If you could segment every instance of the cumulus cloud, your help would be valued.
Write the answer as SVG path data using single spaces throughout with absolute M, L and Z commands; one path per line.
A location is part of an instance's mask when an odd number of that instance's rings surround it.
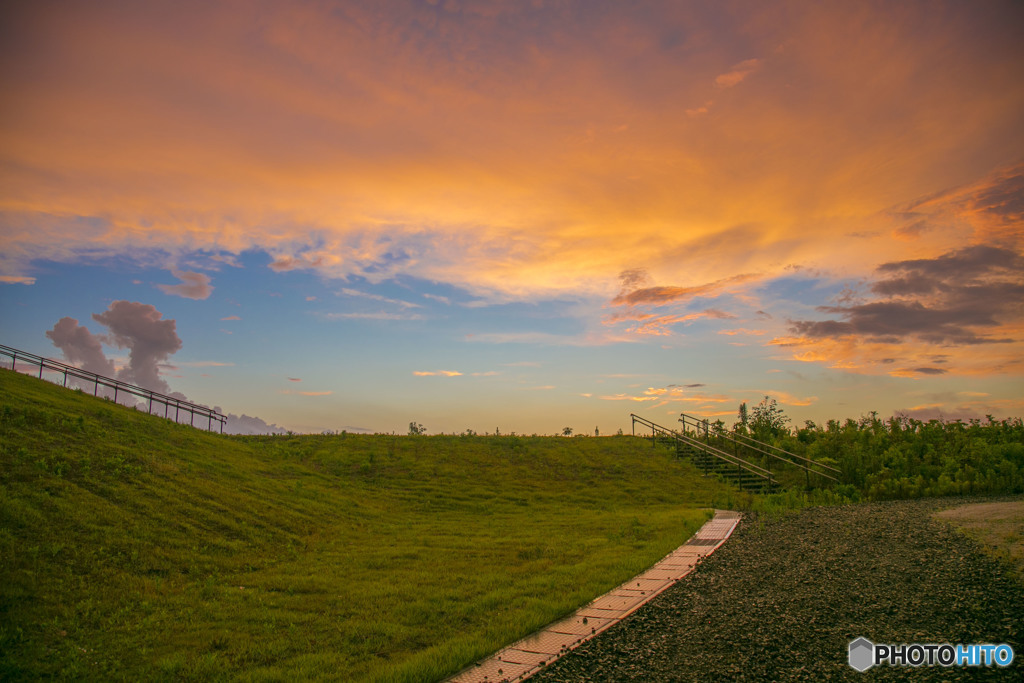
M 231 413 L 226 415 L 227 421 L 224 428 L 224 432 L 230 434 L 254 435 L 259 434 L 285 434 L 287 430 L 274 424 L 269 424 L 260 418 L 243 414 L 239 415 Z M 222 411 L 219 407 L 215 409 L 220 412 Z
M 165 293 L 195 300 L 203 300 L 208 298 L 214 289 L 210 284 L 210 277 L 202 273 L 191 271 L 181 271 L 174 269 L 171 273 L 182 281 L 175 285 L 160 284 L 156 287 Z
M 68 317 L 62 317 L 51 330 L 44 333 L 64 355 L 65 360 L 87 371 L 112 378 L 116 372 L 113 362 L 106 357 L 102 348 L 103 337 L 94 335 L 84 326 L 79 325 L 78 320 Z
M 45 334 L 62 353 L 67 361 L 85 370 L 108 377 L 112 377 L 185 401 L 191 400 L 181 392 L 173 392 L 159 374 L 161 368 L 173 367 L 165 361 L 183 346 L 176 332 L 176 320 L 163 318 L 162 314 L 152 305 L 120 300 L 113 302 L 104 313 L 92 315 L 93 319 L 107 328 L 109 332 L 105 335 L 95 335 L 73 318 L 63 317 Z M 228 414 L 224 433 L 248 434 L 285 433 L 284 429 L 253 416 Z M 129 349 L 128 364 L 116 372 L 115 363 L 106 357 L 102 347 L 103 343 Z M 229 362 L 209 361 L 178 362 L 181 367 L 221 367 L 235 365 Z M 333 392 L 296 392 L 308 396 L 326 396 Z M 223 414 L 223 410 L 216 406 L 215 411 Z
M 117 373 L 119 379 L 162 393 L 168 393 L 169 387 L 159 374 L 159 366 L 182 347 L 182 343 L 176 332 L 176 320 L 163 318 L 161 313 L 152 305 L 120 300 L 112 303 L 104 313 L 91 315 L 95 321 L 107 327 L 109 331 L 107 338 L 110 343 L 121 348 L 129 348 L 129 363 Z

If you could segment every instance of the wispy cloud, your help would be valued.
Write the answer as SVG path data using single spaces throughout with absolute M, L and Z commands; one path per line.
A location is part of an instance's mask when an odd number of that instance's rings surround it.
M 438 371 L 413 371 L 413 376 L 426 377 L 436 376 L 453 377 L 463 376 L 463 373 L 457 371 L 443 370 Z
M 732 336 L 740 335 L 755 336 L 761 336 L 766 334 L 766 330 L 741 328 L 736 329 L 720 330 L 716 334 Z
M 698 285 L 682 287 L 676 286 L 657 286 L 640 288 L 621 292 L 610 302 L 614 306 L 663 305 L 671 303 L 684 302 L 699 296 L 709 296 L 716 295 L 730 286 L 752 281 L 756 276 L 752 274 L 741 274 L 732 276 L 715 281 Z
M 766 390 L 746 390 L 747 395 L 748 394 L 758 399 L 752 402 L 756 403 L 765 396 L 769 396 L 777 400 L 779 404 L 794 406 L 808 406 L 813 404 L 818 401 L 818 396 L 800 397 L 787 392 L 774 389 L 768 389 Z
M 419 320 L 423 320 L 424 316 L 420 314 L 404 313 L 396 313 L 380 311 L 378 312 L 348 312 L 344 313 L 338 312 L 318 314 L 320 317 L 327 320 L 368 320 L 397 321 L 404 320 L 408 321 Z
M 166 294 L 174 295 L 196 300 L 205 300 L 211 295 L 214 288 L 210 284 L 210 277 L 202 273 L 191 271 L 182 271 L 175 269 L 171 273 L 182 282 L 175 285 L 158 284 L 157 288 Z
M 501 332 L 497 333 L 473 333 L 465 335 L 465 340 L 469 342 L 500 344 L 532 344 L 550 346 L 600 346 L 610 344 L 635 342 L 637 338 L 624 335 L 595 332 L 589 332 L 579 335 L 563 335 L 541 332 Z
M 175 361 L 175 366 L 180 367 L 202 368 L 209 367 L 232 367 L 236 364 L 232 362 L 208 361 Z
M 645 402 L 658 400 L 657 397 L 651 396 L 635 396 L 622 393 L 619 394 L 599 396 L 600 400 L 611 401 L 622 401 Z
M 224 321 L 238 321 L 242 318 L 236 315 L 232 315 L 230 316 L 224 317 L 219 320 Z
M 340 293 L 346 296 L 364 298 L 385 303 L 393 304 L 402 308 L 420 308 L 422 305 L 406 301 L 390 298 L 380 295 L 361 291 L 349 288 L 341 288 Z
M 287 390 L 288 389 L 280 391 L 280 393 L 288 395 L 297 395 L 309 397 L 323 397 L 332 395 L 334 392 L 330 390 L 326 391 L 303 391 Z
M 11 284 L 33 285 L 36 281 L 36 277 L 13 275 L 0 275 L 0 283 Z
M 734 87 L 743 81 L 749 76 L 758 70 L 763 65 L 763 60 L 759 59 L 748 59 L 735 65 L 728 71 L 719 75 L 715 79 L 715 85 L 723 89 Z

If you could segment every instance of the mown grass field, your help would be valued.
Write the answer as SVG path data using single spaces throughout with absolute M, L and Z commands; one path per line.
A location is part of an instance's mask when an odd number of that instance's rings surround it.
M 21 375 L 0 370 L 0 679 L 183 680 L 436 680 L 555 619 L 652 564 L 691 535 L 716 507 L 731 506 L 730 490 L 646 442 L 630 437 L 572 438 L 335 435 L 331 436 L 229 437 L 201 432 Z

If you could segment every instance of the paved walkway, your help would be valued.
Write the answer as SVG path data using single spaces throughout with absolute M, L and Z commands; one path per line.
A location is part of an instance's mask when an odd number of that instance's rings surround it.
M 569 651 L 618 622 L 689 573 L 703 557 L 712 553 L 729 537 L 740 520 L 737 512 L 716 510 L 715 516 L 704 525 L 684 544 L 646 571 L 586 605 L 571 616 L 550 625 L 464 670 L 449 680 L 449 683 L 509 683 L 523 680 Z

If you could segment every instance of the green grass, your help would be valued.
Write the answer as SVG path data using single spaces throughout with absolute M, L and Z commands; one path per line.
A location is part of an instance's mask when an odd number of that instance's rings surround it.
M 209 680 L 269 681 L 302 679 L 434 681 L 563 615 L 654 563 L 695 531 L 709 515 L 708 507 L 729 507 L 733 492 L 667 453 L 633 437 L 582 438 L 334 435 L 330 436 L 228 437 L 199 431 L 4 370 L 0 374 L 0 679 Z

